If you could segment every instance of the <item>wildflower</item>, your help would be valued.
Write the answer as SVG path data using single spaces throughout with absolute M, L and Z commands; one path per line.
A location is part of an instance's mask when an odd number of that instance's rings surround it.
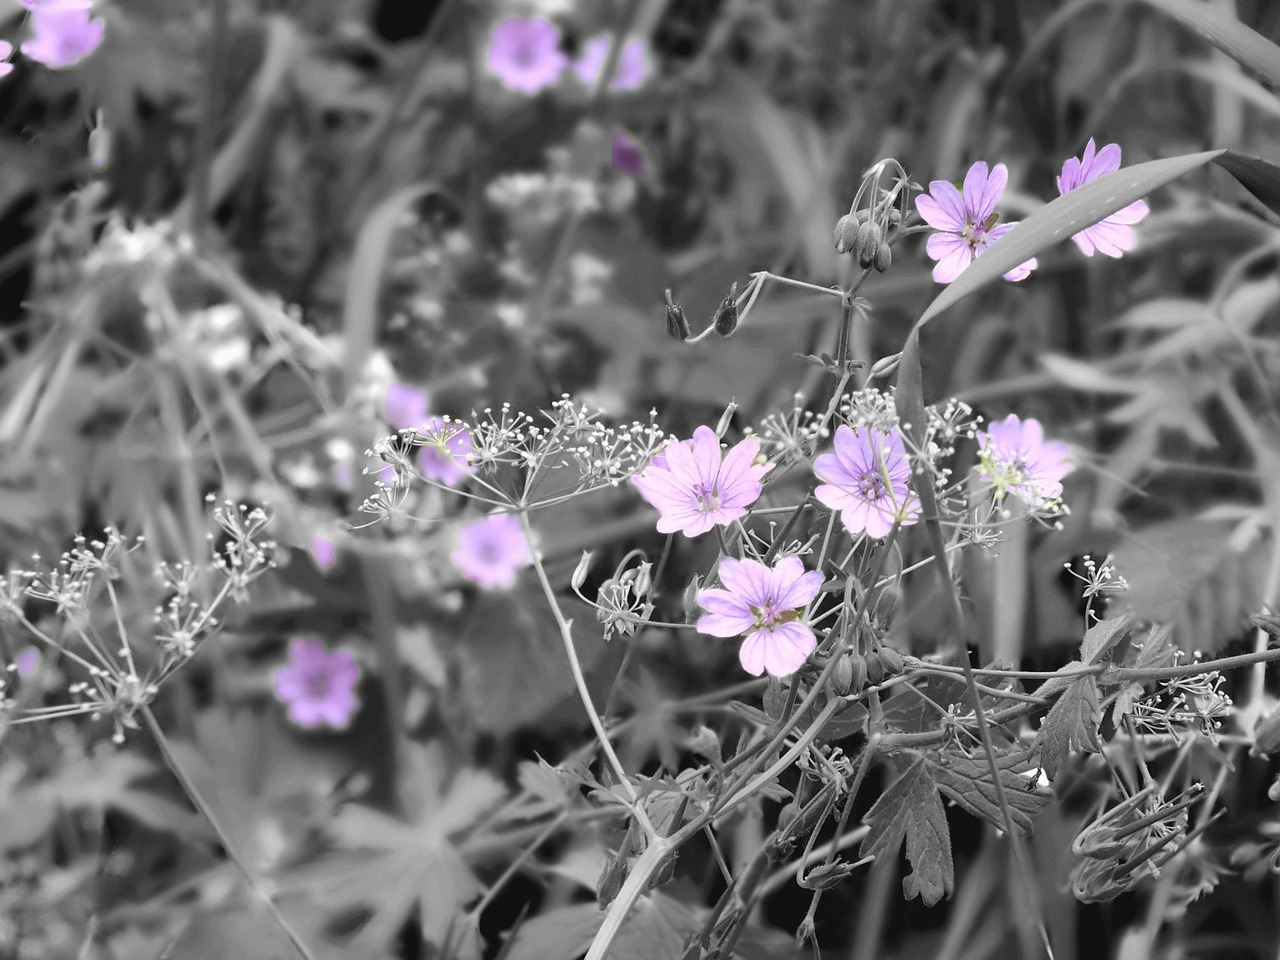
M 13 71 L 14 66 L 10 60 L 14 50 L 13 45 L 6 41 L 0 39 L 0 77 L 6 76 Z
M 397 429 L 418 427 L 424 422 L 429 401 L 426 393 L 416 388 L 398 383 L 392 383 L 387 387 L 385 399 L 385 413 L 387 422 Z
M 541 18 L 526 19 L 509 18 L 494 25 L 488 55 L 489 66 L 493 73 L 508 88 L 532 94 L 556 83 L 568 60 L 560 48 L 560 33 L 552 24 Z
M 41 664 L 41 658 L 39 650 L 33 646 L 27 646 L 17 655 L 14 661 L 14 669 L 20 678 L 26 679 L 34 674 Z
M 471 431 L 466 425 L 448 421 L 442 417 L 433 417 L 424 422 L 419 431 L 425 443 L 418 455 L 418 463 L 427 478 L 452 486 L 476 471 L 468 463 L 468 456 L 472 451 Z
M 92 18 L 88 9 L 63 6 L 53 3 L 33 7 L 31 17 L 33 28 L 33 37 L 22 44 L 22 54 L 53 69 L 69 68 L 87 57 L 102 43 L 106 23 L 101 18 Z
M 465 577 L 483 588 L 507 588 L 515 585 L 517 571 L 532 564 L 533 558 L 517 517 L 510 514 L 496 514 L 462 524 L 458 531 L 456 546 L 451 556 L 452 561 Z
M 753 438 L 743 439 L 722 458 L 718 437 L 709 427 L 699 426 L 690 440 L 670 443 L 633 482 L 643 497 L 661 513 L 656 529 L 662 533 L 682 532 L 690 538 L 704 533 L 716 525 L 725 526 L 742 517 L 763 491 L 760 480 L 772 467 L 771 463 L 755 463 L 760 444 Z
M 275 671 L 275 695 L 287 705 L 289 719 L 303 728 L 314 728 L 324 725 L 340 730 L 346 728 L 360 704 L 354 690 L 359 678 L 359 669 L 350 651 L 345 649 L 329 652 L 322 641 L 310 638 L 296 638 L 289 643 L 289 663 Z
M 980 444 L 979 461 L 980 476 L 994 485 L 998 497 L 1010 490 L 1034 506 L 1042 506 L 1061 497 L 1063 489 L 1061 480 L 1072 469 L 1066 461 L 1068 450 L 1064 443 L 1053 441 L 1045 442 L 1042 425 L 1035 419 L 1020 420 L 1016 414 L 1010 414 L 1003 421 L 991 423 L 987 432 L 979 431 L 977 436 Z
M 639 38 L 627 41 L 622 48 L 610 89 L 617 91 L 633 90 L 642 86 L 649 72 L 648 46 L 644 40 Z M 580 56 L 573 64 L 573 70 L 583 84 L 593 88 L 599 81 L 600 74 L 605 64 L 611 41 L 607 34 L 601 34 L 587 41 Z
M 748 673 L 758 676 L 767 671 L 772 676 L 787 676 L 800 668 L 816 647 L 816 637 L 808 625 L 799 621 L 801 610 L 819 594 L 824 578 L 820 571 L 805 571 L 801 559 L 793 556 L 778 560 L 772 568 L 756 560 L 724 558 L 719 563 L 719 578 L 724 587 L 703 590 L 698 597 L 698 604 L 708 612 L 697 620 L 697 630 L 713 636 L 726 637 L 746 635 L 739 652 L 740 663 Z
M 1085 255 L 1092 256 L 1095 250 L 1113 258 L 1120 258 L 1125 251 L 1132 250 L 1136 243 L 1136 233 L 1131 225 L 1140 221 L 1150 212 L 1145 200 L 1138 200 L 1071 237 Z M 1057 182 L 1060 196 L 1105 174 L 1116 171 L 1120 167 L 1121 149 L 1118 144 L 1108 144 L 1099 150 L 1091 137 L 1080 159 L 1072 157 L 1065 162 Z
M 920 512 L 919 502 L 909 488 L 910 466 L 905 455 L 902 437 L 897 428 L 891 428 L 886 432 L 867 426 L 856 431 L 842 424 L 836 432 L 833 452 L 818 457 L 814 463 L 815 474 L 824 483 L 816 488 L 815 494 L 820 502 L 832 509 L 840 511 L 843 524 L 851 534 L 864 532 L 871 537 L 884 537 L 896 522 L 904 526 L 914 524 Z
M 1007 184 L 1007 167 L 1000 163 L 989 171 L 986 162 L 978 162 L 971 167 L 964 180 L 963 193 L 948 181 L 932 181 L 929 194 L 916 197 L 916 209 L 929 225 L 940 231 L 930 236 L 926 246 L 927 254 L 937 262 L 933 272 L 934 281 L 949 284 L 958 277 L 974 258 L 1011 229 L 1016 223 L 999 224 L 995 208 Z M 1023 280 L 1038 264 L 1033 257 L 1003 276 L 1011 281 Z
M 330 539 L 318 536 L 312 540 L 311 549 L 313 557 L 320 568 L 326 570 L 332 567 L 336 558 L 335 546 Z
M 626 131 L 620 128 L 614 132 L 611 142 L 611 165 L 614 172 L 643 178 L 648 177 L 650 168 L 645 151 L 641 143 Z

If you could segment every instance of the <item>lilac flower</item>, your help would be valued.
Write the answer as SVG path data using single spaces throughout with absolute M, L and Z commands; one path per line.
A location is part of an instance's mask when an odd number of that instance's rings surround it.
M 1116 259 L 1136 245 L 1136 233 L 1131 225 L 1141 221 L 1149 212 L 1147 202 L 1138 200 L 1071 237 L 1085 255 L 1092 256 L 1095 250 Z M 1056 180 L 1061 195 L 1103 175 L 1118 170 L 1121 159 L 1121 150 L 1118 144 L 1108 144 L 1097 151 L 1095 141 L 1091 137 L 1081 158 L 1070 157 L 1064 164 L 1061 175 Z
M 441 417 L 433 417 L 424 422 L 418 433 L 427 441 L 418 454 L 418 462 L 426 477 L 453 486 L 476 471 L 468 464 L 467 457 L 473 450 L 470 429 L 464 424 L 448 421 Z
M 704 425 L 695 430 L 693 439 L 668 444 L 640 475 L 631 480 L 646 501 L 659 510 L 658 531 L 662 533 L 682 532 L 689 537 L 700 535 L 716 525 L 726 526 L 742 517 L 762 492 L 761 478 L 773 465 L 755 463 L 759 450 L 759 442 L 748 437 L 735 445 L 722 460 L 720 444 L 715 432 Z
M 623 45 L 610 89 L 617 91 L 633 90 L 642 86 L 649 72 L 648 46 L 643 39 L 631 39 Z M 605 65 L 611 40 L 609 34 L 601 34 L 591 39 L 584 45 L 581 55 L 573 64 L 573 70 L 583 84 L 594 88 Z
M 24 55 L 55 70 L 73 66 L 90 55 L 102 42 L 106 23 L 101 18 L 91 18 L 89 9 L 69 8 L 52 4 L 32 8 L 33 38 L 23 43 L 21 50 Z
M 332 540 L 325 537 L 316 536 L 311 543 L 311 552 L 318 566 L 323 570 L 329 570 L 336 561 L 336 551 Z
M 896 522 L 904 526 L 914 524 L 920 512 L 919 502 L 907 484 L 911 472 L 900 433 L 895 427 L 886 434 L 868 426 L 855 431 L 844 424 L 838 428 L 834 440 L 834 452 L 817 457 L 814 464 L 815 473 L 824 483 L 816 488 L 815 494 L 820 502 L 832 509 L 840 511 L 843 524 L 851 534 L 865 532 L 869 537 L 880 538 L 888 534 Z
M 0 77 L 6 76 L 13 71 L 14 65 L 9 61 L 14 51 L 12 44 L 4 40 L 0 40 Z
M 359 669 L 350 651 L 345 649 L 329 652 L 323 642 L 309 638 L 296 638 L 289 643 L 289 663 L 275 671 L 275 695 L 287 705 L 289 719 L 303 728 L 315 728 L 325 724 L 336 729 L 345 729 L 360 705 L 354 690 L 359 678 Z
M 611 143 L 611 166 L 615 172 L 644 178 L 649 176 L 649 164 L 642 144 L 625 130 L 620 128 L 614 132 Z
M 416 388 L 398 383 L 392 383 L 387 389 L 385 399 L 385 413 L 387 422 L 397 429 L 418 427 L 424 422 L 429 401 L 426 393 Z
M 33 646 L 28 646 L 19 652 L 14 662 L 14 668 L 19 677 L 25 679 L 31 677 L 41 665 L 41 658 L 39 650 Z
M 778 560 L 772 568 L 756 560 L 724 558 L 719 563 L 719 578 L 724 588 L 705 589 L 699 594 L 698 602 L 707 612 L 696 621 L 699 632 L 720 637 L 746 636 L 739 652 L 740 663 L 748 673 L 758 676 L 765 672 L 778 677 L 794 673 L 817 647 L 814 633 L 808 625 L 799 621 L 800 610 L 818 595 L 824 580 L 820 571 L 805 572 L 802 560 L 794 556 Z
M 995 485 L 998 497 L 1010 490 L 1034 506 L 1042 506 L 1061 497 L 1063 491 L 1062 480 L 1072 468 L 1066 461 L 1069 449 L 1061 442 L 1045 441 L 1042 425 L 1035 419 L 1020 420 L 1018 416 L 1010 414 L 1003 421 L 991 423 L 987 432 L 979 431 L 979 476 Z
M 517 517 L 510 514 L 496 514 L 462 524 L 458 531 L 456 546 L 451 556 L 452 561 L 465 577 L 483 588 L 507 588 L 515 585 L 517 571 L 532 564 L 533 558 Z
M 568 60 L 560 48 L 560 32 L 544 18 L 531 19 L 509 18 L 494 25 L 488 55 L 490 70 L 509 88 L 532 94 L 556 83 Z
M 973 259 L 1012 228 L 1016 223 L 999 224 L 995 208 L 1007 184 L 1007 167 L 999 163 L 989 172 L 986 162 L 978 162 L 971 167 L 966 176 L 962 192 L 946 180 L 930 182 L 930 194 L 916 197 L 917 210 L 927 223 L 941 232 L 930 235 L 925 251 L 937 263 L 933 271 L 934 281 L 947 284 L 955 280 Z M 1023 280 L 1038 263 L 1033 258 L 1004 274 L 1005 279 L 1013 281 Z
M 87 10 L 92 7 L 94 0 L 21 0 L 22 4 L 29 10 L 33 12 L 56 12 L 72 10 Z

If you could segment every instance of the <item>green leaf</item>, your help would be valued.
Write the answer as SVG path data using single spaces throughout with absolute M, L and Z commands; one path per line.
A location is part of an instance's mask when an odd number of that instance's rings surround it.
M 1145 0 L 1147 5 L 1188 27 L 1242 65 L 1248 68 L 1274 86 L 1280 87 L 1280 48 L 1263 36 L 1241 22 L 1218 5 L 1187 0 Z
M 1097 752 L 1100 748 L 1098 729 L 1101 717 L 1097 680 L 1093 675 L 1084 675 L 1074 680 L 1060 696 L 1043 721 L 1036 740 L 1043 768 L 1051 779 L 1055 778 L 1062 763 L 1073 749 Z M 1079 662 L 1070 666 L 1081 666 Z
M 1083 638 L 1081 650 L 1081 660 L 1084 664 L 1091 665 L 1099 662 L 1118 643 L 1128 634 L 1132 619 L 1127 615 L 1100 621 L 1088 630 Z
M 879 861 L 894 857 L 905 839 L 907 856 L 914 870 L 902 880 L 904 895 L 908 900 L 918 896 L 926 906 L 932 906 L 954 889 L 954 875 L 949 828 L 940 798 L 923 756 L 916 755 L 916 760 L 880 798 L 863 819 L 870 829 L 860 848 L 861 856 L 875 856 Z
M 925 754 L 928 768 L 940 792 L 972 814 L 985 820 L 1001 830 L 1007 829 L 991 776 L 990 768 L 984 756 L 971 757 L 954 744 L 946 749 Z M 1034 818 L 1053 800 L 1054 792 L 1028 775 L 1036 773 L 1036 765 L 1030 760 L 1030 751 L 1024 748 L 1017 748 L 996 755 L 996 763 L 1013 824 L 1020 836 L 1029 835 Z

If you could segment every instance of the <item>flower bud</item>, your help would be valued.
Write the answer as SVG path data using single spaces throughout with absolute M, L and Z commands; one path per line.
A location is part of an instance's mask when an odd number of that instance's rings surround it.
M 104 125 L 103 110 L 98 110 L 96 116 L 96 124 L 91 128 L 88 139 L 90 162 L 95 171 L 102 172 L 107 168 L 110 159 L 111 149 L 111 131 Z
M 592 554 L 588 551 L 584 551 L 582 556 L 571 576 L 571 586 L 575 591 L 580 590 L 584 583 L 591 564 Z
M 730 294 L 723 299 L 713 318 L 713 324 L 717 334 L 722 337 L 728 337 L 734 332 L 738 323 L 738 313 L 735 296 L 736 284 L 731 289 Z
M 1268 755 L 1280 752 L 1280 706 L 1264 717 L 1260 717 L 1255 724 L 1254 730 L 1255 740 L 1251 753 Z
M 668 335 L 675 339 L 682 341 L 687 340 L 690 336 L 690 328 L 682 306 L 674 302 L 671 292 L 668 288 L 665 292 L 666 300 L 666 328 Z
M 882 358 L 874 363 L 869 372 L 870 378 L 875 379 L 886 377 L 894 371 L 900 363 L 901 357 L 901 352 L 887 357 Z
M 779 813 L 777 828 L 779 832 L 784 832 L 788 830 L 797 817 L 799 812 L 799 806 L 793 801 L 783 806 Z
M 842 696 L 846 695 L 850 692 L 853 676 L 853 670 L 850 655 L 842 655 L 838 660 L 831 674 L 830 683 L 832 691 L 836 694 Z
M 884 665 L 879 656 L 874 654 L 866 658 L 867 675 L 869 682 L 873 685 L 878 685 L 885 679 L 886 673 Z
M 1280 777 L 1279 775 L 1268 791 L 1268 796 L 1273 802 L 1280 801 Z
M 902 656 L 896 649 L 886 646 L 882 646 L 878 652 L 878 656 L 885 669 L 886 674 L 891 676 L 900 673 L 904 665 L 904 660 Z
M 620 855 L 610 859 L 600 877 L 597 887 L 597 899 L 602 907 L 611 903 L 618 895 L 629 871 L 626 857 Z
M 651 585 L 651 564 L 647 562 L 643 562 L 636 568 L 633 585 L 633 592 L 638 597 L 644 597 L 648 592 Z
M 850 692 L 858 693 L 866 685 L 868 677 L 867 659 L 858 653 L 852 651 L 848 656 L 852 672 L 850 683 Z
M 892 251 L 890 246 L 886 243 L 882 242 L 877 249 L 874 262 L 874 266 L 877 271 L 882 273 L 888 270 L 892 262 Z
M 698 755 L 718 762 L 721 758 L 721 749 L 718 735 L 709 727 L 703 725 L 698 727 L 693 736 L 687 744 L 690 751 Z
M 859 219 L 853 214 L 847 214 L 838 220 L 835 228 L 833 240 L 836 251 L 843 254 L 855 249 L 859 227 Z
M 878 225 L 874 221 L 868 220 L 859 227 L 857 235 L 855 248 L 859 263 L 864 269 L 870 267 L 874 264 L 879 246 L 883 239 L 882 233 Z
M 732 400 L 726 407 L 718 421 L 715 430 L 716 435 L 719 439 L 723 440 L 726 433 L 738 408 L 738 404 Z
M 902 219 L 901 210 L 895 205 L 889 208 L 886 221 L 890 229 L 894 228 L 898 226 Z

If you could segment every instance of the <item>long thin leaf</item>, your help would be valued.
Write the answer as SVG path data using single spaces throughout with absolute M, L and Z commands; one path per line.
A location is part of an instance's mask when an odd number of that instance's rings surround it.
M 1213 4 L 1188 0 L 1143 0 L 1147 5 L 1184 25 L 1198 34 L 1242 65 L 1251 70 L 1276 87 L 1280 87 L 1280 47 Z

